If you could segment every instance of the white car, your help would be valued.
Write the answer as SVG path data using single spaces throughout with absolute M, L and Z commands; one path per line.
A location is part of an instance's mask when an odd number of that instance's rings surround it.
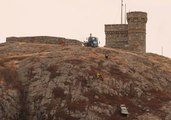
M 121 114 L 126 115 L 128 115 L 128 113 L 129 115 L 128 110 L 125 104 L 121 104 L 120 106 L 121 112 Z

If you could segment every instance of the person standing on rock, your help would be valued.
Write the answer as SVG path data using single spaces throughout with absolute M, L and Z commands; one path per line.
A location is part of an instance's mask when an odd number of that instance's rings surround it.
M 102 73 L 101 75 L 98 71 L 96 75 L 97 79 L 98 79 L 102 81 L 103 81 L 103 78 Z
M 108 54 L 105 53 L 105 58 L 108 59 Z

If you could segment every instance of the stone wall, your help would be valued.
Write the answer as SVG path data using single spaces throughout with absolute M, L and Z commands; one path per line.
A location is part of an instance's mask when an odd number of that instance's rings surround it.
M 106 46 L 110 47 L 121 48 L 126 47 L 128 43 L 128 25 L 124 24 L 120 25 L 121 24 L 117 24 L 113 25 L 105 25 L 106 42 Z
M 57 37 L 45 36 L 35 36 L 31 37 L 8 37 L 6 38 L 6 42 L 19 42 L 34 43 L 49 44 L 60 44 L 64 43 L 66 45 L 79 45 L 83 44 L 79 41 L 74 39 L 69 39 L 61 37 Z

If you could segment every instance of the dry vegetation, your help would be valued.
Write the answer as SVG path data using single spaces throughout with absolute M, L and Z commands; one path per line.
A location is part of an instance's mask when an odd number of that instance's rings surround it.
M 9 43 L 0 46 L 0 50 L 4 50 L 0 55 L 0 91 L 3 87 L 9 90 L 17 90 L 19 94 L 18 96 L 20 108 L 18 114 L 17 112 L 12 120 L 17 120 L 17 114 L 22 119 L 28 120 L 28 118 L 38 120 L 50 120 L 54 119 L 69 120 L 77 120 L 81 119 L 90 120 L 99 120 L 103 119 L 112 120 L 124 120 L 125 118 L 120 114 L 119 105 L 122 104 L 126 104 L 130 114 L 127 120 L 132 120 L 137 119 L 144 115 L 147 119 L 148 114 L 153 115 L 153 118 L 159 118 L 164 119 L 170 115 L 170 112 L 160 109 L 166 106 L 171 100 L 171 59 L 153 54 L 141 54 L 133 53 L 116 49 L 106 48 L 86 48 L 79 46 L 67 46 L 42 44 L 20 43 Z M 97 79 L 96 74 L 101 73 L 105 77 L 103 81 Z M 7 106 L 12 103 L 7 104 L 5 101 L 0 99 L 0 105 Z M 106 53 L 110 56 L 107 60 L 105 57 Z M 3 111 L 0 106 L 0 112 Z M 3 118 L 0 113 L 0 119 Z M 5 97 L 0 93 L 1 96 Z

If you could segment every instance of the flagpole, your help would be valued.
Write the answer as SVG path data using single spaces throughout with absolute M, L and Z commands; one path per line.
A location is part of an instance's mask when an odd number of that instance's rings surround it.
M 126 25 L 126 20 L 127 16 L 126 11 L 126 3 L 125 6 L 125 23 Z

